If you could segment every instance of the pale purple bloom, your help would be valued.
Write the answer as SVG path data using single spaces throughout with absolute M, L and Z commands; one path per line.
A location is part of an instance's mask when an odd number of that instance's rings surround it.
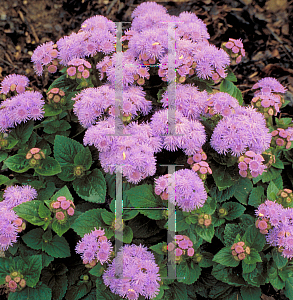
M 29 79 L 25 76 L 23 75 L 11 74 L 3 78 L 1 85 L 1 89 L 0 94 L 2 93 L 6 95 L 10 92 L 8 91 L 16 91 L 17 93 L 21 93 L 25 92 L 25 88 L 27 87 L 29 83 Z
M 116 257 L 112 262 L 108 269 L 104 272 L 103 276 L 104 284 L 110 288 L 111 292 L 117 294 L 121 297 L 127 297 L 127 299 L 137 299 L 140 295 L 149 299 L 155 298 L 159 291 L 160 283 L 159 285 L 160 278 L 158 265 L 156 264 L 154 255 L 145 247 L 141 245 L 126 245 L 121 247 Z
M 260 89 L 260 90 L 255 92 L 255 95 L 257 95 L 262 92 L 263 93 L 285 93 L 287 89 L 281 84 L 279 83 L 277 79 L 271 77 L 267 77 L 260 80 L 255 84 L 253 85 L 252 89 Z
M 221 115 L 226 117 L 234 113 L 235 112 L 235 108 L 240 106 L 239 105 L 238 100 L 227 93 L 221 92 L 220 92 L 213 94 L 209 99 L 209 100 L 206 105 L 213 108 L 213 109 L 216 114 L 221 114 Z

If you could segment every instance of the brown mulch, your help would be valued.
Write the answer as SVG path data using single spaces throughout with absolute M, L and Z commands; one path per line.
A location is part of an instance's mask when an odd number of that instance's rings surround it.
M 293 1 L 285 0 L 221 0 L 217 1 L 205 0 L 187 1 L 179 0 L 177 1 L 155 1 L 166 7 L 170 14 L 178 15 L 181 11 L 188 11 L 193 12 L 206 23 L 211 37 L 210 42 L 219 47 L 223 41 L 227 41 L 231 38 L 242 38 L 247 55 L 243 61 L 233 69 L 238 79 L 237 85 L 242 92 L 245 102 L 248 103 L 252 97 L 251 86 L 263 77 L 271 76 L 277 78 L 282 84 L 288 88 L 286 98 L 291 101 L 291 106 L 287 107 L 282 111 L 283 115 L 293 116 Z M 25 75 L 29 77 L 31 84 L 41 91 L 48 86 L 54 77 L 38 77 L 34 72 L 30 58 L 34 50 L 38 45 L 51 40 L 55 42 L 65 35 L 78 31 L 82 22 L 93 15 L 103 15 L 112 20 L 130 22 L 132 12 L 137 5 L 146 1 L 125 0 L 127 1 L 113 0 L 2 0 L 0 6 L 0 82 L 6 76 L 13 73 Z M 278 294 L 271 288 L 266 288 L 262 300 L 286 299 L 283 294 Z

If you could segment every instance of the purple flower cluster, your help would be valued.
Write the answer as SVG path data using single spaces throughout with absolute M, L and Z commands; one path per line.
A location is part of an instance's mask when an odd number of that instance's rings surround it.
M 156 160 L 153 154 L 161 150 L 160 137 L 154 137 L 152 130 L 149 124 L 140 124 L 133 122 L 126 126 L 121 124 L 116 130 L 123 130 L 123 135 L 115 134 L 115 120 L 115 119 L 111 117 L 107 119 L 99 122 L 95 125 L 90 127 L 86 132 L 84 138 L 84 145 L 94 145 L 99 151 L 99 158 L 104 171 L 112 174 L 117 172 L 117 167 L 119 167 L 129 182 L 137 183 L 148 176 L 154 175 L 156 170 Z
M 105 230 L 100 228 L 98 229 L 95 228 L 95 230 L 92 230 L 91 233 L 85 234 L 83 238 L 78 243 L 75 248 L 76 253 L 81 254 L 83 262 L 87 267 L 91 268 L 95 266 L 99 261 L 102 265 L 108 262 L 110 258 L 111 253 L 113 249 L 112 245 L 105 235 Z
M 213 132 L 211 139 L 211 145 L 218 153 L 223 154 L 230 152 L 235 156 L 239 156 L 246 151 L 250 150 L 255 152 L 256 154 L 260 154 L 264 151 L 269 148 L 272 136 L 269 132 L 269 130 L 266 126 L 266 122 L 263 115 L 250 107 L 242 107 L 240 106 L 235 108 L 235 113 L 223 118 L 217 125 Z
M 255 96 L 256 95 L 263 93 L 267 94 L 272 93 L 279 93 L 283 94 L 285 93 L 287 89 L 281 84 L 279 83 L 277 79 L 271 77 L 267 77 L 258 81 L 257 83 L 253 85 L 252 89 L 258 90 L 255 92 Z
M 68 200 L 65 196 L 59 196 L 57 199 L 57 201 L 52 201 L 50 204 L 50 206 L 54 213 L 56 218 L 60 224 L 68 222 L 67 221 L 68 216 L 73 216 L 75 211 L 74 210 L 75 206 L 72 200 Z
M 117 294 L 121 297 L 133 300 L 137 300 L 140 295 L 149 299 L 155 298 L 159 291 L 160 283 L 159 285 L 160 278 L 158 265 L 156 264 L 154 255 L 145 247 L 141 245 L 126 245 L 121 247 L 117 255 L 103 275 L 104 284 L 110 287 L 111 292 Z
M 67 73 L 70 77 L 75 78 L 75 76 L 79 79 L 84 78 L 88 78 L 90 74 L 89 69 L 91 69 L 91 64 L 87 61 L 83 59 L 78 58 L 74 58 L 67 63 L 68 68 L 66 69 Z
M 22 219 L 17 216 L 17 215 L 12 209 L 18 205 L 25 202 L 33 200 L 37 197 L 37 193 L 35 189 L 28 185 L 26 186 L 11 186 L 6 188 L 3 195 L 3 200 L 0 204 L 0 250 L 5 251 L 17 241 L 17 234 L 25 229 L 25 224 Z
M 133 59 L 130 55 L 125 52 L 120 52 L 118 53 L 114 53 L 110 59 L 108 55 L 100 62 L 96 66 L 100 73 L 101 81 L 106 73 L 108 79 L 113 87 L 118 83 L 116 74 L 121 70 L 122 74 L 122 82 L 123 86 L 127 86 L 135 83 L 142 85 L 145 83 L 145 78 L 149 79 L 150 74 L 149 73 L 149 68 L 141 65 Z
M 190 84 L 176 84 L 176 96 L 175 98 L 176 110 L 182 113 L 182 115 L 190 120 L 198 120 L 203 112 L 205 106 L 209 96 L 207 92 L 205 91 L 200 92 L 197 87 Z M 163 93 L 161 101 L 163 105 L 163 108 L 168 108 L 168 91 Z
M 187 161 L 191 166 L 192 170 L 197 173 L 202 180 L 204 180 L 207 178 L 207 174 L 212 174 L 212 171 L 208 164 L 205 160 L 207 159 L 207 155 L 202 149 L 192 156 L 189 157 Z
M 191 211 L 195 210 L 200 207 L 202 207 L 207 199 L 207 194 L 205 190 L 203 181 L 200 178 L 194 171 L 186 169 L 182 169 L 171 174 L 173 175 L 168 174 L 161 176 L 155 180 L 155 194 L 160 195 L 163 200 L 168 200 L 175 205 L 177 205 L 184 211 Z
M 260 218 L 256 222 L 256 227 L 260 229 L 263 234 L 266 234 L 266 238 L 268 243 L 273 246 L 279 247 L 282 252 L 282 256 L 289 258 L 289 259 L 293 257 L 293 217 L 292 219 L 293 212 L 293 208 L 285 208 L 280 204 L 266 199 L 266 202 L 261 204 L 256 211 L 256 215 Z
M 160 110 L 153 114 L 151 121 L 151 126 L 155 135 L 161 138 L 163 146 L 166 150 L 171 151 L 176 151 L 178 148 L 183 150 L 187 155 L 192 155 L 202 148 L 202 146 L 206 141 L 206 135 L 204 127 L 199 121 L 195 120 L 189 120 L 188 118 L 184 117 L 182 113 L 178 111 L 173 111 L 174 117 L 175 115 L 175 120 L 170 120 L 175 122 L 175 135 L 168 135 L 170 123 L 169 125 L 168 120 L 168 114 L 172 113 L 171 109 L 166 109 L 164 110 Z
M 58 59 L 57 61 L 58 52 L 56 44 L 55 44 L 51 41 L 40 45 L 35 49 L 31 58 L 31 60 L 34 64 L 34 68 L 37 74 L 38 75 L 42 75 L 44 66 L 48 66 L 48 70 L 50 73 L 54 73 L 57 71 Z
M 291 132 L 286 130 L 282 128 L 276 128 L 278 129 L 271 132 L 272 137 L 271 146 L 276 147 L 288 149 L 290 149 L 292 145 L 291 138 Z
M 221 116 L 226 117 L 230 115 L 235 113 L 235 108 L 239 107 L 239 104 L 236 98 L 233 97 L 227 93 L 221 92 L 217 92 L 219 93 L 212 94 L 208 100 L 208 101 L 204 110 L 205 113 L 210 115 L 211 116 L 218 114 L 223 115 Z
M 81 28 L 78 33 L 73 33 L 58 40 L 57 44 L 59 52 L 58 54 L 58 58 L 61 64 L 67 64 L 71 60 L 75 58 L 84 58 L 88 56 L 95 56 L 98 52 L 102 52 L 108 54 L 114 51 L 115 47 L 116 37 L 115 38 L 116 27 L 115 23 L 109 20 L 106 17 L 99 15 L 90 18 L 86 20 L 82 23 Z
M 7 95 L 11 90 L 11 92 L 15 91 L 20 94 L 25 92 L 25 88 L 27 87 L 29 83 L 29 79 L 25 76 L 23 75 L 11 74 L 7 76 L 6 76 L 1 83 L 1 89 L 0 93 Z
M 243 44 L 241 39 L 237 39 L 229 38 L 229 41 L 225 43 L 223 43 L 223 47 L 227 52 L 229 54 L 233 61 L 231 62 L 237 64 L 241 62 L 242 57 L 245 57 L 245 51 L 243 47 Z
M 259 154 L 257 154 L 252 151 L 247 151 L 245 154 L 239 157 L 238 162 L 239 173 L 242 177 L 246 177 L 250 178 L 259 176 L 260 175 L 264 172 L 267 167 L 267 166 L 262 163 L 264 160 L 263 156 Z
M 0 131 L 4 132 L 5 130 L 23 122 L 33 119 L 33 120 L 42 119 L 44 112 L 43 107 L 45 102 L 42 98 L 42 94 L 38 92 L 34 91 L 27 91 L 7 99 L 1 103 L 0 108 L 1 112 L 0 119 Z
M 108 112 L 110 116 L 115 116 L 115 89 L 109 85 L 106 84 L 96 88 L 89 88 L 82 90 L 82 92 L 78 94 L 71 100 L 75 100 L 74 109 L 73 107 L 74 112 L 77 116 L 79 121 L 83 126 L 87 128 L 94 124 L 96 119 L 102 115 L 103 113 Z M 145 116 L 151 109 L 151 101 L 145 100 L 145 93 L 141 87 L 135 86 L 124 87 L 123 94 L 123 105 L 122 109 L 123 113 L 123 116 L 133 118 L 137 116 L 139 112 Z
M 175 260 L 176 262 L 180 262 L 182 258 L 181 257 L 181 256 L 186 254 L 189 256 L 187 257 L 192 257 L 194 254 L 193 242 L 190 239 L 190 238 L 185 235 L 175 235 L 175 240 L 172 242 L 168 244 L 167 249 L 169 252 L 174 251 L 175 253 Z

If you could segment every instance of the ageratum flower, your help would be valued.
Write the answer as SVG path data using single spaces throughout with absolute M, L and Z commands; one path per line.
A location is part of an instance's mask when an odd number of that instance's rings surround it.
M 275 93 L 285 93 L 287 89 L 281 84 L 279 83 L 277 79 L 270 77 L 265 77 L 267 78 L 263 78 L 253 85 L 252 89 L 261 89 L 255 92 L 255 96 L 259 94 L 260 93 L 266 94 Z
M 159 292 L 160 282 L 159 268 L 155 261 L 154 255 L 145 247 L 141 245 L 126 245 L 121 247 L 116 257 L 103 275 L 104 284 L 110 288 L 111 292 L 117 294 L 121 297 L 129 299 L 137 299 L 140 295 L 146 298 L 151 299 L 155 298 Z
M 0 131 L 4 132 L 7 129 L 13 127 L 22 122 L 25 122 L 32 119 L 35 120 L 40 119 L 44 116 L 44 111 L 43 107 L 45 102 L 42 98 L 42 94 L 36 91 L 27 91 L 7 99 L 1 103 L 0 108 L 1 112 L 0 117 Z
M 238 156 L 248 150 L 254 151 L 256 154 L 260 154 L 264 151 L 269 148 L 272 136 L 269 132 L 263 115 L 250 107 L 242 107 L 240 106 L 235 108 L 235 113 L 223 118 L 217 125 L 213 132 L 211 139 L 211 145 L 219 154 L 225 154 L 229 152 L 233 155 Z
M 17 93 L 21 93 L 25 92 L 25 88 L 27 87 L 29 83 L 29 79 L 25 76 L 23 75 L 11 74 L 7 76 L 6 76 L 1 83 L 1 89 L 0 94 L 2 93 L 6 95 L 10 92 L 8 91 L 16 91 Z

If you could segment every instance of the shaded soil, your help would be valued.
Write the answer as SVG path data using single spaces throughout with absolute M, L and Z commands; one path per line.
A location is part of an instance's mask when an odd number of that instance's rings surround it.
M 193 12 L 206 23 L 211 37 L 210 42 L 220 47 L 221 43 L 231 38 L 242 39 L 247 54 L 242 63 L 233 68 L 238 80 L 237 85 L 243 95 L 245 102 L 249 103 L 253 95 L 250 89 L 255 82 L 264 77 L 271 76 L 277 78 L 288 90 L 285 97 L 291 101 L 291 105 L 282 110 L 280 114 L 293 117 L 293 36 L 292 32 L 293 24 L 293 1 L 275 0 L 244 0 L 238 1 L 230 0 L 210 1 L 212 0 L 190 1 L 155 1 L 166 7 L 170 14 L 178 15 L 181 11 L 188 11 Z M 51 40 L 55 42 L 65 35 L 78 31 L 82 22 L 93 15 L 103 15 L 112 20 L 130 22 L 132 12 L 136 6 L 144 1 L 127 0 L 123 2 L 119 0 L 25 0 L 2 0 L 0 7 L 0 81 L 8 74 L 16 73 L 28 76 L 32 85 L 41 91 L 48 87 L 55 76 L 39 78 L 34 72 L 30 58 L 34 50 L 38 45 Z M 286 299 L 282 292 L 276 292 L 269 284 L 263 287 L 263 300 Z M 4 297 L 0 292 L 0 299 Z

